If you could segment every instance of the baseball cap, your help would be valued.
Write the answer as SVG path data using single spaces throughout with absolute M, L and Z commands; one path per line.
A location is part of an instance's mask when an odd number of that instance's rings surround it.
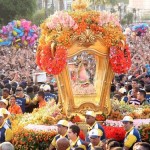
M 95 112 L 93 111 L 86 111 L 86 115 L 91 116 L 95 118 L 96 116 Z
M 42 84 L 41 86 L 40 84 L 40 89 L 43 90 L 44 86 L 44 84 Z
M 44 85 L 43 90 L 46 91 L 51 90 L 50 86 L 48 85 Z
M 64 120 L 60 120 L 57 124 L 57 126 L 61 125 L 62 126 L 68 127 L 69 125 L 68 121 Z
M 9 115 L 10 115 L 10 113 L 7 109 L 3 108 L 0 108 L 0 113 L 4 115 L 4 114 Z
M 126 89 L 125 88 L 121 88 L 120 87 L 119 92 L 123 94 L 126 93 Z
M 103 133 L 100 129 L 92 129 L 89 133 L 89 137 L 92 138 L 90 137 L 95 138 L 100 137 L 104 134 Z
M 130 116 L 125 116 L 122 121 L 123 122 L 133 122 L 133 118 Z
M 0 99 L 0 102 L 3 102 L 7 107 L 8 105 L 8 101 L 6 99 L 2 99 L 1 101 Z

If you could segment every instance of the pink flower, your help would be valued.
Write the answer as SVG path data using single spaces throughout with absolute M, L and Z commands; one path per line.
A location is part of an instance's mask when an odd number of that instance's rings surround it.
M 66 12 L 61 11 L 57 11 L 54 15 L 50 16 L 51 17 L 47 19 L 46 24 L 48 28 L 52 30 L 55 29 L 60 28 L 58 27 L 70 28 L 74 29 L 74 30 L 78 28 L 78 26 L 72 17 Z
M 114 14 L 109 13 L 105 11 L 101 13 L 99 19 L 99 25 L 102 26 L 105 24 L 110 23 L 111 23 L 116 26 L 120 26 L 119 20 L 117 16 Z

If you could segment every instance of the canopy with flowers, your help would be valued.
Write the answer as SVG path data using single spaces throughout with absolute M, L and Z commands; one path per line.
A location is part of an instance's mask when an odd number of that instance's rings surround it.
M 92 10 L 88 10 L 86 9 L 89 4 L 87 0 L 75 0 L 72 5 L 73 11 L 69 12 L 58 11 L 53 15 L 46 19 L 41 26 L 41 36 L 39 40 L 39 44 L 36 57 L 36 62 L 40 68 L 50 74 L 58 75 L 65 67 L 67 59 L 67 51 L 73 44 L 76 40 L 80 45 L 80 41 L 84 41 L 86 39 L 87 47 L 92 44 L 93 41 L 100 40 L 109 48 L 109 60 L 112 68 L 114 72 L 119 73 L 125 73 L 130 67 L 131 63 L 130 56 L 130 52 L 127 44 L 126 43 L 126 39 L 122 32 L 122 29 L 120 25 L 119 20 L 115 14 L 111 14 L 106 12 L 99 12 Z M 85 31 L 89 35 L 88 39 L 83 37 L 86 37 Z M 81 36 L 78 35 L 82 35 L 82 39 Z

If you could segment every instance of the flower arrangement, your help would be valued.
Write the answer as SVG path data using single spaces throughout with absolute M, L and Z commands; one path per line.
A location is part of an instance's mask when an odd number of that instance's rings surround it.
M 108 119 L 116 120 L 117 121 L 122 120 L 124 116 L 128 115 L 132 117 L 134 119 L 145 119 L 150 118 L 150 108 L 146 106 L 142 106 L 135 109 L 136 108 L 132 105 L 128 105 L 128 104 L 117 101 L 112 100 L 111 103 L 112 107 L 112 111 L 110 115 L 109 114 Z
M 140 130 L 141 137 L 143 142 L 147 142 L 150 143 L 150 124 L 146 125 L 144 125 L 140 127 L 139 132 Z
M 53 130 L 49 131 L 41 131 L 31 130 L 23 128 L 18 128 L 14 133 L 14 137 L 12 141 L 12 143 L 15 147 L 16 150 L 20 150 L 21 149 L 26 150 L 31 149 L 29 150 L 41 149 L 39 150 L 44 150 L 49 147 L 50 144 L 53 138 L 56 134 L 56 131 Z
M 86 0 L 77 0 L 73 2 L 73 9 L 76 11 L 66 12 L 57 12 L 53 15 L 46 19 L 41 26 L 41 36 L 39 40 L 39 44 L 38 49 L 36 56 L 36 62 L 39 67 L 43 70 L 50 74 L 58 75 L 65 67 L 66 63 L 66 53 L 67 49 L 71 47 L 75 41 L 79 40 L 78 35 L 84 35 L 85 32 L 90 31 L 96 37 L 95 40 L 102 40 L 105 45 L 110 49 L 110 54 L 109 58 L 113 71 L 119 73 L 125 73 L 129 68 L 131 64 L 130 57 L 130 52 L 128 47 L 126 44 L 126 39 L 122 32 L 121 26 L 120 25 L 119 20 L 116 15 L 105 12 L 99 12 L 91 10 L 84 10 L 89 5 Z M 60 50 L 58 47 L 63 46 L 62 52 L 58 56 L 57 54 Z M 50 48 L 54 42 L 56 47 L 54 54 L 54 49 Z M 48 55 L 45 55 L 45 51 L 48 52 Z M 52 63 L 53 61 L 53 65 L 51 65 Z
M 103 126 L 104 130 L 105 130 L 106 136 L 107 139 L 112 138 L 118 141 L 123 141 L 125 137 L 125 131 L 123 127 L 119 127 L 107 126 Z
M 78 122 L 82 122 L 81 118 L 77 115 L 73 116 L 72 116 L 70 120 L 72 121 L 70 122 L 76 123 Z
M 105 121 L 106 119 L 106 118 L 105 114 L 101 113 L 103 114 L 97 114 L 96 116 L 96 120 L 99 121 Z
M 59 120 L 63 118 L 63 116 L 61 113 L 61 109 L 59 109 L 59 105 L 56 105 L 54 100 L 51 101 L 44 107 L 38 109 L 34 109 L 34 110 L 32 113 L 28 114 L 29 113 L 21 114 L 17 115 L 10 118 L 12 123 L 12 128 L 14 135 L 12 142 L 14 145 L 16 150 L 19 149 L 29 149 L 33 150 L 37 149 L 44 150 L 48 147 L 54 135 L 55 136 L 56 134 L 56 130 L 50 130 L 48 129 L 47 131 L 40 127 L 40 128 L 35 127 L 34 129 L 32 128 L 27 128 L 27 125 L 31 124 L 38 125 L 48 125 L 48 126 L 56 124 L 58 121 Z
M 53 101 L 48 102 L 48 104 L 44 107 L 37 109 L 33 109 L 35 110 L 31 113 L 30 114 L 28 113 L 20 115 L 16 115 L 16 116 L 11 118 L 11 120 L 13 124 L 12 124 L 14 127 L 15 129 L 15 125 L 18 124 L 18 126 L 22 126 L 23 127 L 29 124 L 44 125 L 52 125 L 57 123 L 59 119 L 60 120 L 63 117 L 61 113 L 61 109 L 59 109 L 59 106 L 55 104 L 56 103 L 52 100 Z
M 124 114 L 129 113 L 134 111 L 132 110 L 135 110 L 134 106 L 130 105 L 126 104 L 128 103 L 124 103 L 117 101 L 111 100 L 112 111 L 113 109 L 114 111 L 118 110 L 122 113 L 120 114 Z

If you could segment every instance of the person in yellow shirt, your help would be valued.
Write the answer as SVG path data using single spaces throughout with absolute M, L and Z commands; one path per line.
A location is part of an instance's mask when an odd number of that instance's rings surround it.
M 11 141 L 11 140 L 13 136 L 13 135 L 12 131 L 6 123 L 5 123 L 3 114 L 1 112 L 0 114 L 0 136 L 1 134 L 0 139 L 0 143 L 2 143 L 6 141 Z
M 11 96 L 9 102 L 10 100 L 10 105 L 8 109 L 8 111 L 12 114 L 22 114 L 22 110 L 20 106 L 16 104 L 16 96 Z
M 100 139 L 103 134 L 103 132 L 99 129 L 93 129 L 89 132 L 90 144 L 88 146 L 88 150 L 95 150 L 95 146 L 101 146 L 101 142 Z
M 73 149 L 77 148 L 78 147 L 83 148 L 81 149 L 86 150 L 86 146 L 84 145 L 84 141 L 83 141 L 79 138 L 80 128 L 76 125 L 71 125 L 68 130 L 68 137 L 70 140 L 70 148 Z
M 133 122 L 133 118 L 129 116 L 125 116 L 122 121 L 124 126 L 124 128 L 126 131 L 126 133 L 124 141 L 124 150 L 132 150 L 134 144 L 141 141 L 141 137 L 139 132 L 135 127 L 134 129 Z
M 7 109 L 3 108 L 0 108 L 0 113 L 3 114 L 5 123 L 11 128 L 11 123 L 9 117 L 10 117 L 10 113 Z
M 64 137 L 68 139 L 67 132 L 69 124 L 68 121 L 64 120 L 60 120 L 57 124 L 58 130 L 58 134 L 55 136 L 50 145 L 49 150 L 54 150 L 52 149 L 56 148 L 56 143 L 58 139 Z
M 86 117 L 85 115 L 86 121 L 86 122 L 88 125 L 88 131 L 86 136 L 86 140 L 85 141 L 89 144 L 90 141 L 89 136 L 89 132 L 93 129 L 98 129 L 102 131 L 103 133 L 102 137 L 101 135 L 101 140 L 102 140 L 106 139 L 105 132 L 103 128 L 96 120 L 96 115 L 94 111 L 86 111 Z

